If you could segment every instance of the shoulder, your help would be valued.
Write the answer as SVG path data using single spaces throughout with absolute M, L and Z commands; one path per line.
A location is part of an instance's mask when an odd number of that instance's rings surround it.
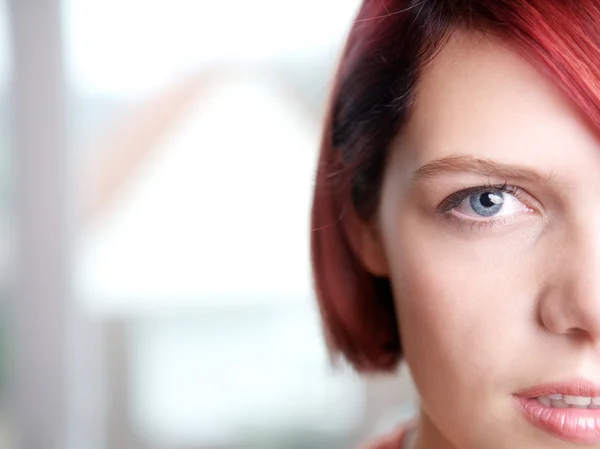
M 402 449 L 402 441 L 408 428 L 407 426 L 403 426 L 395 431 L 391 434 L 387 435 L 369 443 L 363 445 L 358 448 L 360 449 Z

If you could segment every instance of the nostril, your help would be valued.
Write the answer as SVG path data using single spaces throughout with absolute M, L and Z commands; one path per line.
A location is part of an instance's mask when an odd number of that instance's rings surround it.
M 577 327 L 571 327 L 573 328 L 568 328 L 564 334 L 578 340 L 587 339 L 591 338 L 590 337 L 590 333 L 581 328 Z

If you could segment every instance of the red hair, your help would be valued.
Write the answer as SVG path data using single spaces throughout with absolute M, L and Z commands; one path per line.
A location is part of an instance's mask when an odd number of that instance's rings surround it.
M 586 0 L 568 2 L 561 0 L 365 0 L 350 33 L 336 76 L 324 129 L 313 201 L 311 246 L 315 286 L 328 343 L 334 353 L 341 353 L 358 370 L 391 370 L 396 366 L 402 354 L 392 293 L 388 279 L 375 277 L 364 268 L 351 246 L 352 219 L 369 223 L 377 210 L 383 170 L 389 145 L 409 118 L 417 84 L 423 68 L 443 46 L 453 31 L 459 29 L 493 35 L 507 42 L 545 73 L 569 96 L 595 128 L 600 128 L 600 6 L 600 1 Z

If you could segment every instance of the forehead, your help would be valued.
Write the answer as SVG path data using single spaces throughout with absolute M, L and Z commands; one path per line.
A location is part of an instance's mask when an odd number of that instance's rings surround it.
M 411 165 L 418 166 L 437 158 L 457 154 L 495 159 L 505 163 L 537 166 L 546 165 L 550 168 L 558 163 L 565 169 L 592 163 L 600 167 L 597 132 L 589 126 L 574 105 L 552 80 L 505 43 L 488 37 L 456 33 L 448 43 L 424 70 L 419 84 L 412 116 L 403 133 L 405 148 L 411 155 Z

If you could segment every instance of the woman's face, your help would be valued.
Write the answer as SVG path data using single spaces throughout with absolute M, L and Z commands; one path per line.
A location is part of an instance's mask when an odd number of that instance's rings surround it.
M 399 315 L 399 326 L 404 353 L 421 396 L 423 413 L 419 447 L 486 449 L 600 447 L 600 410 L 568 408 L 565 401 L 586 403 L 588 397 L 600 395 L 600 138 L 561 91 L 523 58 L 503 44 L 487 39 L 456 35 L 424 72 L 416 99 L 414 113 L 392 149 L 386 169 L 378 221 L 385 257 L 385 269 L 392 282 Z

